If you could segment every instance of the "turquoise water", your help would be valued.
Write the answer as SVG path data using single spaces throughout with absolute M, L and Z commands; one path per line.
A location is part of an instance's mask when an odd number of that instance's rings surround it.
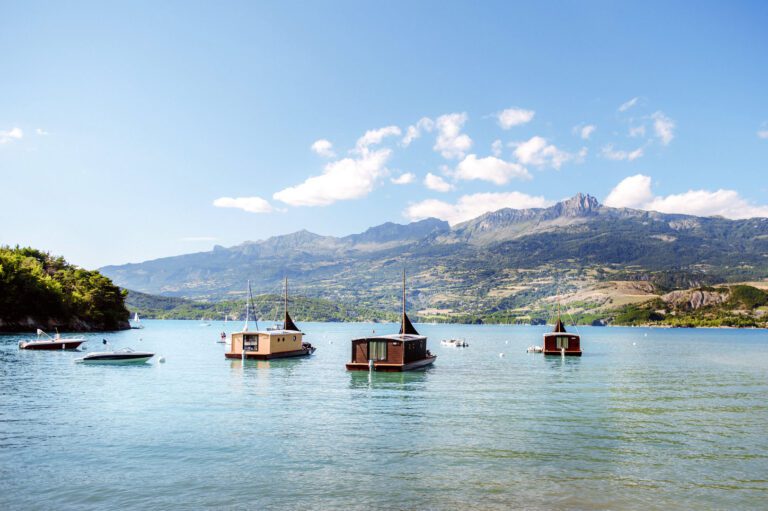
M 242 326 L 231 323 L 202 327 L 195 321 L 146 321 L 146 329 L 88 336 L 90 349 L 98 351 L 105 336 L 117 347 L 130 346 L 163 354 L 168 362 L 159 365 L 156 358 L 144 366 L 86 366 L 73 363 L 78 353 L 18 351 L 19 336 L 0 336 L 0 509 L 479 509 L 766 509 L 768 500 L 768 331 L 581 328 L 584 357 L 563 359 L 525 353 L 526 346 L 539 343 L 544 327 L 417 325 L 439 357 L 433 369 L 403 374 L 344 371 L 353 336 L 397 331 L 394 325 L 299 323 L 319 350 L 311 358 L 265 362 L 226 360 L 217 334 Z M 464 349 L 441 347 L 438 340 L 451 336 L 466 337 L 471 347 Z

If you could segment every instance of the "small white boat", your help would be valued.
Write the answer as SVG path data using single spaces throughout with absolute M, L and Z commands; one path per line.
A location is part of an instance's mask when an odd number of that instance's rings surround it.
M 89 353 L 84 357 L 76 360 L 76 362 L 83 363 L 120 364 L 137 364 L 144 363 L 154 356 L 154 353 L 148 352 L 135 351 L 130 348 L 124 348 L 115 351 L 93 352 Z
M 37 339 L 21 341 L 19 341 L 18 345 L 20 349 L 40 350 L 70 350 L 77 349 L 85 340 L 84 336 L 66 338 L 62 338 L 58 332 L 52 337 L 40 329 L 37 329 Z
M 543 348 L 542 346 L 538 346 L 532 345 L 528 347 L 526 351 L 529 353 L 539 353 L 543 352 Z
M 445 346 L 456 347 L 467 347 L 470 345 L 463 339 L 443 339 L 445 340 L 441 340 L 441 345 Z
M 141 322 L 139 316 L 140 315 L 136 312 L 133 319 L 133 324 L 131 324 L 131 328 L 134 329 L 142 329 L 145 327 L 144 326 Z

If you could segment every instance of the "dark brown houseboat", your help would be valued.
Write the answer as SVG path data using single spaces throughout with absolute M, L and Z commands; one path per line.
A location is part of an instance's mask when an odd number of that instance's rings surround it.
M 580 346 L 580 335 L 567 332 L 559 314 L 553 331 L 543 335 L 544 340 L 543 353 L 547 355 L 581 356 L 582 352 Z
M 316 348 L 307 342 L 303 342 L 303 334 L 292 320 L 288 312 L 287 283 L 286 278 L 285 289 L 285 302 L 284 319 L 282 328 L 269 328 L 263 331 L 258 330 L 258 325 L 256 331 L 248 331 L 248 320 L 252 303 L 252 299 L 249 282 L 248 288 L 249 298 L 246 314 L 246 322 L 243 332 L 231 333 L 231 347 L 229 352 L 225 353 L 225 358 L 235 358 L 265 360 L 279 358 L 301 357 L 313 354 Z
M 406 315 L 405 304 L 405 275 L 403 272 L 403 306 L 400 331 L 396 334 L 369 337 L 353 339 L 351 343 L 351 361 L 345 365 L 348 370 L 366 370 L 396 372 L 412 370 L 431 365 L 437 357 L 427 349 L 427 337 L 419 334 Z

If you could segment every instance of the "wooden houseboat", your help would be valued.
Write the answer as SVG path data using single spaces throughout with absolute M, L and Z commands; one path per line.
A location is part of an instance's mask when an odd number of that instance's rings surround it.
M 561 319 L 559 314 L 553 331 L 543 335 L 544 340 L 543 351 L 544 355 L 575 356 L 581 356 L 582 352 L 580 346 L 580 335 L 567 332 Z
M 420 335 L 410 321 L 406 314 L 405 297 L 405 276 L 403 272 L 403 305 L 400 330 L 398 334 L 375 336 L 353 339 L 351 343 L 351 360 L 346 365 L 347 370 L 365 370 L 395 372 L 413 370 L 431 365 L 437 357 L 427 349 L 427 337 Z
M 269 328 L 265 330 L 258 330 L 258 323 L 255 331 L 249 331 L 248 326 L 249 314 L 252 307 L 252 297 L 249 283 L 248 287 L 249 297 L 246 314 L 246 321 L 243 331 L 232 333 L 230 351 L 224 354 L 226 358 L 231 358 L 265 360 L 271 359 L 309 356 L 313 354 L 316 348 L 309 343 L 303 341 L 303 334 L 292 320 L 288 312 L 287 283 L 286 278 L 285 291 L 285 299 L 284 320 L 281 328 Z

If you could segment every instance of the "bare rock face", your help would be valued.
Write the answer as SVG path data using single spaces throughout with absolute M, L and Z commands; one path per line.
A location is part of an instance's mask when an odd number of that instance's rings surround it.
M 688 311 L 695 310 L 705 307 L 724 304 L 729 298 L 730 294 L 727 289 L 710 291 L 697 289 L 698 290 L 687 290 L 673 291 L 661 297 L 663 301 L 672 305 L 676 308 Z

